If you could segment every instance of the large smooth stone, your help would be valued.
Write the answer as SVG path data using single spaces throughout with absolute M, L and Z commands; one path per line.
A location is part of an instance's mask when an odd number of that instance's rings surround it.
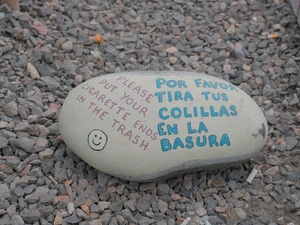
M 257 153 L 265 144 L 268 130 L 266 119 L 257 104 L 245 93 L 235 86 L 221 79 L 203 74 L 184 72 L 128 72 L 105 75 L 86 81 L 70 92 L 63 105 L 59 120 L 61 134 L 68 147 L 90 165 L 106 173 L 125 179 L 135 181 L 147 181 L 180 173 L 232 166 L 247 161 Z

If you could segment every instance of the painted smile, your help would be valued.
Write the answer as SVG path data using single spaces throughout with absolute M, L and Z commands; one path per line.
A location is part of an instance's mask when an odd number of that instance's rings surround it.
M 92 142 L 94 145 L 99 146 L 101 144 L 101 140 L 99 143 L 95 143 L 95 141 L 93 139 Z

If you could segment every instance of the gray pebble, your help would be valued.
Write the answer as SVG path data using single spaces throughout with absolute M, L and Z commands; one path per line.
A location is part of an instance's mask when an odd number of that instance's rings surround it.
M 212 63 L 213 59 L 208 57 L 207 57 L 205 58 L 204 59 L 204 63 L 206 64 L 208 64 Z
M 56 90 L 60 87 L 60 84 L 54 79 L 48 76 L 44 76 L 46 77 L 41 77 L 41 79 L 47 86 L 50 92 L 54 92 Z
M 145 191 L 154 190 L 156 186 L 156 184 L 152 182 L 153 183 L 144 183 L 140 185 L 140 189 L 141 191 Z
M 5 138 L 7 139 L 14 138 L 17 136 L 16 134 L 10 131 L 4 130 L 0 130 L 0 135 Z
M 242 174 L 241 173 L 241 172 L 237 170 L 234 170 L 230 172 L 228 176 L 228 179 L 231 180 L 238 182 L 239 182 L 240 179 Z
M 0 193 L 1 199 L 6 199 L 11 197 L 11 192 L 7 184 L 0 184 Z
M 214 197 L 207 197 L 203 199 L 205 200 L 204 201 L 207 206 L 206 208 L 207 212 L 207 215 L 212 215 L 214 213 L 214 209 L 217 205 L 217 201 L 212 198 Z
M 168 203 L 160 199 L 158 201 L 158 206 L 159 210 L 161 213 L 165 213 L 168 208 Z
M 114 202 L 109 205 L 109 208 L 114 212 L 121 211 L 123 207 L 123 203 L 120 199 L 119 201 Z M 150 205 L 149 206 L 150 208 Z
M 16 196 L 20 197 L 24 196 L 24 192 L 22 187 L 21 186 L 17 186 L 13 191 L 16 195 Z
M 107 213 L 105 213 L 101 215 L 100 218 L 101 221 L 103 225 L 108 225 L 110 223 L 112 215 L 111 217 L 111 214 Z
M 170 217 L 166 219 L 167 223 L 167 225 L 175 225 L 175 219 Z
M 40 214 L 39 210 L 35 209 L 25 209 L 20 212 L 20 215 L 22 219 L 23 219 L 25 223 L 30 223 L 32 224 L 38 221 L 39 220 L 41 215 Z
M 20 215 L 14 215 L 11 219 L 12 225 L 24 225 L 25 223 Z
M 12 217 L 13 217 L 13 216 L 18 214 L 16 211 L 17 207 L 17 203 L 13 203 L 10 207 L 8 207 L 6 211 L 9 216 Z
M 140 198 L 137 202 L 137 203 L 136 207 L 138 211 L 143 212 L 148 209 L 150 208 L 150 204 L 149 200 L 142 198 Z
M 116 217 L 112 217 L 112 218 L 109 224 L 112 225 L 118 225 L 118 222 Z
M 61 46 L 61 48 L 67 52 L 71 52 L 73 49 L 73 42 L 71 41 L 66 41 L 68 42 L 64 42 Z
M 19 148 L 23 150 L 28 153 L 32 152 L 33 146 L 35 145 L 36 141 L 32 139 L 24 137 L 24 138 L 17 139 L 13 138 L 10 139 L 10 144 L 14 147 Z
M 155 219 L 151 219 L 147 217 L 141 217 L 143 218 L 139 219 L 139 221 L 138 221 L 140 225 L 149 225 L 155 222 L 156 220 Z
M 0 199 L 0 209 L 6 209 L 10 206 L 10 202 L 8 200 Z
M 157 225 L 168 225 L 166 220 L 160 220 L 160 221 L 155 224 Z
M 13 47 L 11 43 L 8 44 L 1 48 L 0 52 L 0 56 L 8 52 L 13 49 Z
M 42 204 L 48 205 L 49 204 L 52 202 L 58 191 L 56 189 L 52 189 L 48 191 L 50 192 L 48 194 L 47 192 L 47 189 L 43 190 L 44 193 L 47 193 L 47 194 L 41 195 L 39 201 Z
M 8 142 L 9 141 L 5 138 L 0 136 L 0 149 L 5 148 L 7 146 Z
M 163 195 L 168 195 L 169 193 L 169 186 L 167 184 L 161 183 L 159 185 L 158 183 L 157 190 L 157 194 L 162 196 Z
M 46 62 L 46 63 L 51 64 L 55 61 L 54 60 L 53 56 L 51 52 L 44 52 L 46 53 L 42 54 L 41 59 Z
M 220 10 L 223 11 L 226 9 L 226 3 L 225 2 L 221 2 L 220 5 Z
M 41 205 L 43 206 L 39 206 L 39 210 L 41 215 L 41 217 L 46 218 L 47 218 L 47 217 L 52 215 L 54 210 L 52 206 L 48 205 L 48 206 Z
M 25 194 L 30 194 L 34 192 L 32 191 L 35 191 L 37 187 L 37 185 L 33 184 L 29 184 L 31 185 L 27 185 L 27 186 L 23 188 L 23 190 Z
M 68 217 L 64 218 L 64 221 L 71 224 L 77 224 L 83 219 L 79 217 L 75 211 L 70 217 Z
M 186 190 L 190 190 L 192 187 L 192 181 L 190 180 L 185 180 L 183 183 L 183 188 L 184 186 Z
M 269 224 L 269 223 L 271 219 L 271 217 L 267 214 L 262 214 L 264 215 L 260 215 L 258 219 L 260 219 L 258 220 L 264 224 Z
M 231 179 L 228 183 L 228 187 L 232 190 L 234 191 L 236 188 L 236 181 L 232 180 Z
M 51 223 L 46 220 L 47 219 L 41 218 L 40 219 L 39 223 L 40 221 L 40 225 L 51 225 Z M 51 219 L 52 216 L 47 217 L 49 218 L 50 217 Z M 52 221 L 54 220 L 50 219 L 48 219 Z
M 105 50 L 105 53 L 109 54 L 114 57 L 116 57 L 118 54 L 118 50 L 114 47 L 116 46 L 110 45 L 108 45 Z
M 32 169 L 28 174 L 28 175 L 36 177 L 40 177 L 40 178 L 44 177 L 44 175 L 40 167 L 39 167 Z
M 298 143 L 298 139 L 295 137 L 288 136 L 290 137 L 286 137 L 285 140 L 287 144 L 287 150 L 291 150 L 295 148 L 293 147 L 296 147 Z
M 224 224 L 225 222 L 223 220 L 216 216 L 210 216 L 209 218 L 209 222 L 212 224 Z
M 66 170 L 63 168 L 54 168 L 54 176 L 55 180 L 56 180 L 60 183 L 61 183 L 67 179 Z
M 241 59 L 245 58 L 245 55 L 242 49 L 243 48 L 235 48 L 234 51 L 235 57 L 239 59 Z
M 98 213 L 102 214 L 104 211 L 105 210 L 98 205 L 93 205 L 90 207 L 90 211 L 93 213 Z
M 15 169 L 17 173 L 18 172 L 19 173 L 20 172 L 24 169 L 27 164 L 27 163 L 23 161 L 21 162 L 17 165 Z
M 22 56 L 17 56 L 15 64 L 12 66 L 19 68 L 25 68 L 27 65 L 27 60 Z M 21 37 L 20 40 L 22 37 L 21 35 Z
M 10 225 L 11 224 L 11 220 L 10 217 L 5 216 L 1 218 L 0 219 L 0 224 L 9 224 Z
M 56 75 L 57 73 L 57 71 L 49 66 L 47 63 L 42 63 L 38 65 L 37 69 L 39 73 L 41 76 L 42 77 L 52 77 Z M 45 80 L 44 82 L 46 83 Z
M 17 114 L 18 116 L 18 109 L 17 104 L 13 101 L 9 103 L 3 107 L 3 110 L 7 116 L 12 117 L 16 116 Z
M 1 171 L 0 172 L 0 179 L 1 181 L 5 180 L 8 176 L 8 175 Z
M 291 100 L 289 104 L 292 106 L 295 105 L 299 104 L 299 99 L 297 94 L 294 94 L 294 96 L 292 100 Z
M 32 194 L 28 195 L 25 197 L 25 201 L 28 203 L 37 203 L 43 195 L 48 195 L 49 189 L 47 188 L 41 187 L 37 187 L 37 188 Z
M 297 170 L 293 172 L 288 176 L 288 180 L 290 181 L 294 181 L 293 182 L 298 180 L 300 177 L 300 170 Z
M 185 204 L 177 203 L 175 207 L 176 211 L 177 210 L 183 211 L 182 212 L 186 210 L 186 208 Z
M 78 208 L 77 207 L 76 212 L 77 216 L 83 219 L 87 219 L 88 218 L 84 211 Z
M 262 91 L 262 94 L 265 96 L 271 96 L 274 92 L 274 91 L 269 84 L 266 84 Z

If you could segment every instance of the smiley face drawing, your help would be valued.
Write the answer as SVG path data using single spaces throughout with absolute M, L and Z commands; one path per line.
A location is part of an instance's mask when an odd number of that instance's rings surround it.
M 87 138 L 88 143 L 91 149 L 98 151 L 103 150 L 106 145 L 108 139 L 106 134 L 101 130 L 97 129 L 93 129 L 89 134 Z

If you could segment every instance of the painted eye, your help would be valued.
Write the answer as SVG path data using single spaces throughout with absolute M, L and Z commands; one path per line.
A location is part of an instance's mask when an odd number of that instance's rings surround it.
M 101 140 L 102 138 L 103 137 L 98 138 Z
M 95 137 L 97 137 L 97 134 L 95 134 Z

